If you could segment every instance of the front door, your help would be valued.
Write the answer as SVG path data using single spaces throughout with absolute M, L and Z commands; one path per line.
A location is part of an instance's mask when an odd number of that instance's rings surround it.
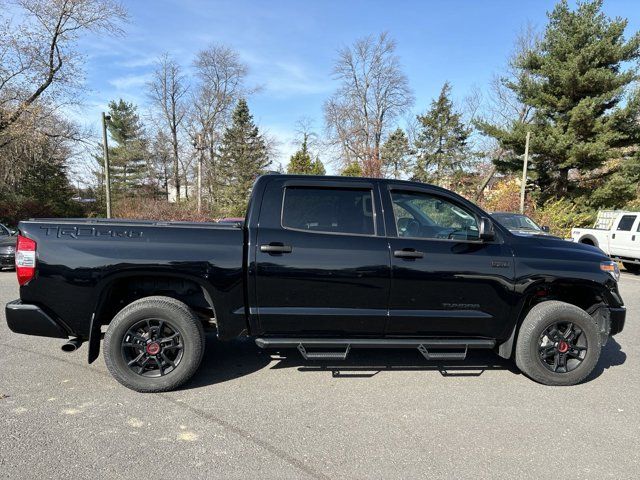
M 365 182 L 337 182 L 330 187 L 326 181 L 316 185 L 311 181 L 273 180 L 265 192 L 257 237 L 256 254 L 256 302 L 260 328 L 263 334 L 306 336 L 382 335 L 385 329 L 390 279 L 390 260 L 381 218 L 377 214 L 380 210 L 379 196 L 374 184 Z
M 386 331 L 387 335 L 466 336 L 498 337 L 505 330 L 511 311 L 510 305 L 513 300 L 513 286 L 514 267 L 511 249 L 498 238 L 489 242 L 480 241 L 478 231 L 479 214 L 452 197 L 435 190 L 390 190 L 389 200 L 393 203 L 384 210 L 394 212 L 387 230 L 391 230 L 390 243 L 392 270 L 389 319 Z

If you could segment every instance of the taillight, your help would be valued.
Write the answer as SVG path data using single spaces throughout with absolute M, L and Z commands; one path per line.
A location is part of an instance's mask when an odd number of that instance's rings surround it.
M 36 242 L 28 238 L 18 235 L 15 257 L 16 272 L 18 281 L 21 286 L 30 281 L 35 276 L 36 258 Z

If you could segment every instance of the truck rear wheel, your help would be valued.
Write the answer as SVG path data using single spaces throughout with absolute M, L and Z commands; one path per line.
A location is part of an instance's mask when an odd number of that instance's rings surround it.
M 630 273 L 631 273 L 635 274 L 640 273 L 640 264 L 631 263 L 627 262 L 623 262 L 623 265 L 626 270 Z
M 601 351 L 601 338 L 596 323 L 585 311 L 573 305 L 558 301 L 546 301 L 533 307 L 522 323 L 516 345 L 516 363 L 522 372 L 534 380 L 546 385 L 574 385 L 585 379 L 592 371 L 596 365 Z
M 205 339 L 202 324 L 186 304 L 169 297 L 151 296 L 132 302 L 117 314 L 109 325 L 104 342 L 104 353 L 106 366 L 116 380 L 126 387 L 139 392 L 159 392 L 173 390 L 191 378 L 199 366 L 204 352 Z

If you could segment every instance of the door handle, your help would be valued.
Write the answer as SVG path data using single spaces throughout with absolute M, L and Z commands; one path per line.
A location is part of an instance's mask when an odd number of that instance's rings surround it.
M 400 250 L 395 250 L 394 252 L 394 256 L 398 258 L 414 259 L 418 258 L 422 258 L 424 257 L 424 253 L 416 250 L 414 249 L 404 249 Z
M 271 242 L 273 243 L 262 245 L 260 247 L 260 251 L 265 253 L 274 254 L 291 253 L 293 247 L 279 243 Z

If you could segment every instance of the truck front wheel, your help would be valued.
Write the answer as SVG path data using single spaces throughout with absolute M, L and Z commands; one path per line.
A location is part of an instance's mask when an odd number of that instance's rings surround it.
M 204 352 L 205 339 L 202 324 L 186 304 L 169 297 L 151 296 L 132 302 L 119 312 L 110 323 L 104 339 L 104 352 L 106 366 L 115 379 L 126 387 L 139 392 L 159 392 L 173 390 L 189 380 L 198 368 Z
M 558 301 L 546 301 L 533 307 L 524 320 L 519 331 L 516 347 L 516 363 L 522 372 L 534 380 L 546 385 L 573 385 L 582 381 L 592 372 L 598 361 L 601 350 L 601 338 L 596 324 L 592 317 L 576 306 Z

